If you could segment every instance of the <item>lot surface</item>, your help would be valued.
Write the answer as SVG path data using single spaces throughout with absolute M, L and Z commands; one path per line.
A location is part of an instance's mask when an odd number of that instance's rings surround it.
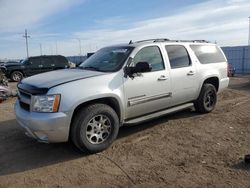
M 122 187 L 136 186 L 141 187 L 218 187 L 250 187 L 250 167 L 245 165 L 242 161 L 242 157 L 250 151 L 250 76 L 231 78 L 229 89 L 220 94 L 216 110 L 209 114 L 202 115 L 190 110 L 184 111 L 133 127 L 124 127 L 120 129 L 119 137 L 109 149 L 99 154 L 92 155 L 80 154 L 69 144 L 42 144 L 28 138 L 24 135 L 23 131 L 16 122 L 13 110 L 14 98 L 0 104 L 0 188 L 11 187 Z

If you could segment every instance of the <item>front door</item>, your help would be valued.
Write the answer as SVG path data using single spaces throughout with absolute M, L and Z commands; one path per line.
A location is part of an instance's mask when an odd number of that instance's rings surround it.
M 31 58 L 29 59 L 29 63 L 26 67 L 27 71 L 28 71 L 28 75 L 26 76 L 30 76 L 38 74 L 42 72 L 42 67 L 43 67 L 41 63 L 40 57 L 34 57 L 36 58 Z
M 125 100 L 127 105 L 125 112 L 125 119 L 136 117 L 146 114 L 154 112 L 168 107 L 170 103 L 171 95 L 171 90 L 169 74 L 168 70 L 166 68 L 162 55 L 161 51 L 159 46 L 149 46 L 141 49 L 135 53 L 133 60 L 129 66 L 135 66 L 139 62 L 146 62 L 150 64 L 152 68 L 151 72 L 144 73 L 140 73 L 136 75 L 132 78 L 130 77 L 124 78 L 124 84 Z

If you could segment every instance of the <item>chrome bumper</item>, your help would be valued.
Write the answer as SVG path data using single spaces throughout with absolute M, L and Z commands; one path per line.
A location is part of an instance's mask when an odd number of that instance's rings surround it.
M 19 104 L 18 99 L 15 104 L 15 109 L 16 119 L 19 124 L 26 130 L 26 135 L 33 138 L 38 140 L 38 141 L 47 143 L 66 142 L 68 141 L 70 126 L 70 118 L 67 113 L 60 112 L 54 113 L 43 113 L 29 112 L 21 108 Z

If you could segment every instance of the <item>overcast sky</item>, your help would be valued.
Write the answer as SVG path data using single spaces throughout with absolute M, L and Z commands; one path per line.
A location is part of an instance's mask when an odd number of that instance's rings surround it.
M 80 51 L 79 44 L 81 40 L 82 54 L 96 50 L 106 45 L 128 42 L 131 40 L 138 40 L 161 37 L 173 39 L 203 39 L 215 42 L 222 46 L 246 45 L 248 40 L 248 34 L 250 10 L 250 0 L 211 0 L 205 1 L 199 0 L 187 0 L 183 1 L 169 0 L 73 0 L 0 0 L 0 59 L 7 58 L 22 58 L 26 57 L 25 40 L 22 36 L 26 27 L 31 38 L 29 38 L 29 50 L 31 56 L 40 55 L 40 44 L 42 45 L 42 54 L 48 54 L 79 55 Z

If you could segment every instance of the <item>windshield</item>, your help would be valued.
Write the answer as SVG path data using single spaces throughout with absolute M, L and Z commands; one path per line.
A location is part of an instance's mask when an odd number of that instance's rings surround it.
M 27 64 L 25 63 L 29 60 L 27 59 L 25 59 L 20 62 L 22 64 Z
M 92 70 L 103 72 L 114 72 L 119 70 L 123 65 L 125 61 L 128 57 L 134 48 L 132 47 L 105 47 L 107 48 L 103 48 L 98 51 L 93 55 L 81 64 L 79 68 L 83 69 L 87 69 Z

